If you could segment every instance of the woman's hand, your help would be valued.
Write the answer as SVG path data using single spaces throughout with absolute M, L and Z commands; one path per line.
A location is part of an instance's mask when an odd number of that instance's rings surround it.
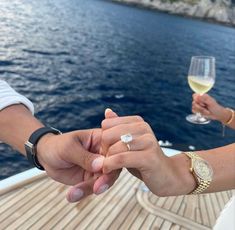
M 154 194 L 161 196 L 166 196 L 190 192 L 193 188 L 188 191 L 183 192 L 181 188 L 183 181 L 180 183 L 180 172 L 176 166 L 175 158 L 170 158 L 164 155 L 150 126 L 139 116 L 131 116 L 129 117 L 117 117 L 106 119 L 102 122 L 102 127 L 103 131 L 102 140 L 103 145 L 108 149 L 103 168 L 103 173 L 109 173 L 115 170 L 125 167 L 134 175 L 143 181 Z M 129 133 L 133 136 L 133 141 L 129 143 L 131 149 L 129 152 L 127 145 L 120 140 L 120 136 Z
M 225 108 L 217 103 L 215 99 L 207 94 L 200 95 L 198 94 L 193 94 L 192 111 L 192 112 L 197 113 L 201 113 L 202 115 L 207 117 L 213 120 L 215 120 L 219 121 L 223 123 L 227 122 L 231 116 L 231 113 Z

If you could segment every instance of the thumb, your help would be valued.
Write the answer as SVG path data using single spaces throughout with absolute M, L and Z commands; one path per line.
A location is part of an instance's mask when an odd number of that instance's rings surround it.
M 105 119 L 114 118 L 114 117 L 118 117 L 118 115 L 109 108 L 108 107 L 105 111 Z
M 100 172 L 102 169 L 104 161 L 104 157 L 99 154 L 95 154 L 90 152 L 86 150 L 81 147 L 80 150 L 78 147 L 78 150 L 70 155 L 70 162 L 81 167 L 82 168 L 90 172 Z

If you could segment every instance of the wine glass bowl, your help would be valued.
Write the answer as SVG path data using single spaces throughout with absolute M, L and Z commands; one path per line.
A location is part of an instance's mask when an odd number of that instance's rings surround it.
M 210 56 L 195 56 L 191 58 L 191 62 L 188 75 L 188 83 L 192 91 L 201 95 L 208 92 L 213 86 L 215 82 L 215 58 Z M 198 124 L 207 124 L 211 121 L 203 116 L 202 117 L 200 113 L 195 113 L 197 114 L 192 114 L 187 116 L 185 119 L 191 123 Z

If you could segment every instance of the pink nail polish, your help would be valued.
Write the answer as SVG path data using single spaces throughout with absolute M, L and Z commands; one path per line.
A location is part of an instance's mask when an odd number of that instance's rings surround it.
M 92 169 L 96 172 L 101 170 L 103 166 L 104 161 L 104 157 L 103 156 L 96 158 L 92 163 Z
M 108 190 L 109 187 L 108 184 L 105 184 L 103 185 L 97 190 L 96 195 L 102 194 L 103 193 Z
M 84 193 L 81 189 L 76 189 L 71 193 L 70 200 L 72 202 L 74 202 L 78 201 L 83 197 Z

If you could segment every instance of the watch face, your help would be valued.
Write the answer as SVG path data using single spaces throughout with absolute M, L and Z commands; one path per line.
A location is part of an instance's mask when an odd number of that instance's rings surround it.
M 212 180 L 213 172 L 212 168 L 211 167 L 206 161 L 197 159 L 197 160 L 194 161 L 194 171 L 198 177 L 199 177 L 204 180 L 210 180 L 208 181 Z

